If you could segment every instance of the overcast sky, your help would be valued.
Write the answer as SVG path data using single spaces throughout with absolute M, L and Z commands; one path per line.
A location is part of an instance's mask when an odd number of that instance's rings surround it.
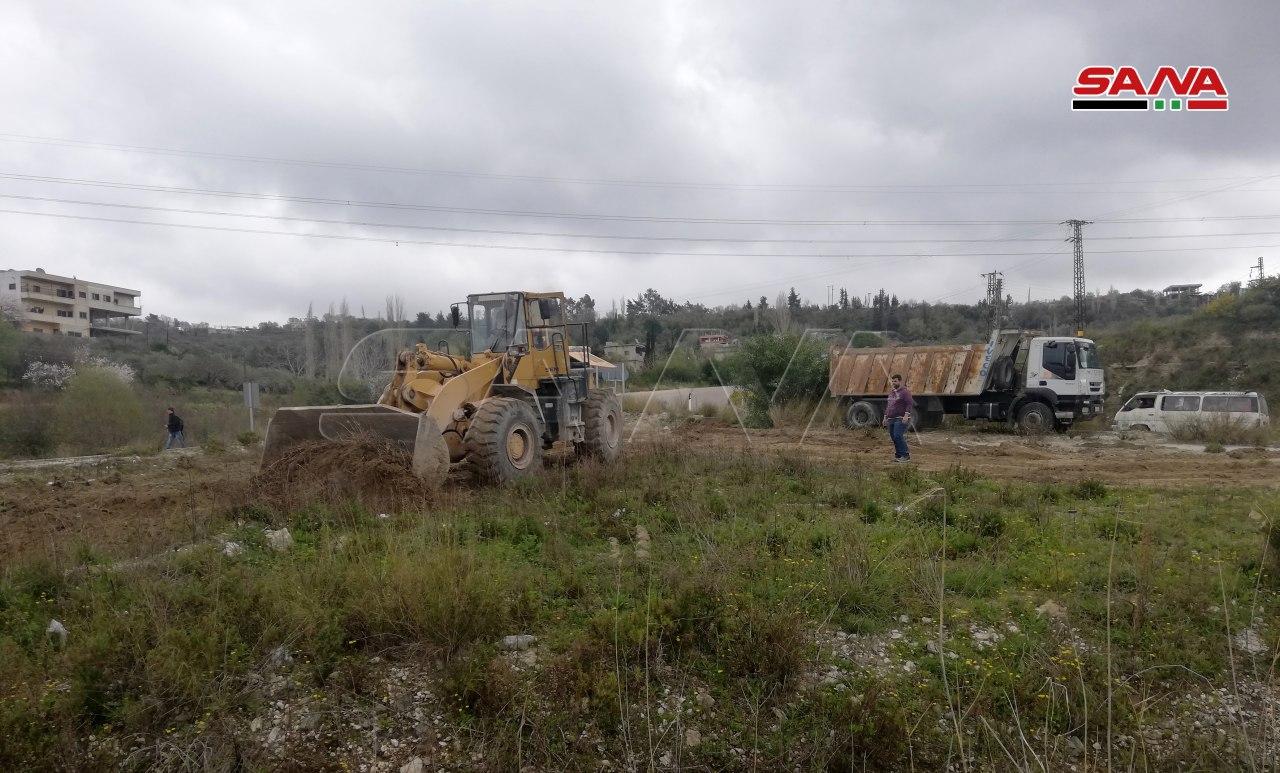
M 667 296 L 719 306 L 795 288 L 807 299 L 825 301 L 830 284 L 860 296 L 883 287 L 903 298 L 971 302 L 983 295 L 982 271 L 1000 269 L 1013 296 L 1056 297 L 1071 292 L 1071 260 L 1061 219 L 1159 218 L 1158 222 L 1097 223 L 1085 229 L 1089 289 L 1243 280 L 1259 254 L 1280 271 L 1279 3 L 1020 3 L 474 2 L 341 4 L 6 1 L 0 5 L 0 262 L 0 268 L 36 268 L 139 288 L 145 311 L 219 325 L 281 320 L 342 300 L 373 315 L 396 293 L 411 311 L 439 309 L 473 291 L 520 288 L 592 294 L 600 308 L 652 285 Z M 1231 95 L 1227 113 L 1075 113 L 1070 110 L 1071 88 L 1079 68 L 1094 65 L 1217 66 Z

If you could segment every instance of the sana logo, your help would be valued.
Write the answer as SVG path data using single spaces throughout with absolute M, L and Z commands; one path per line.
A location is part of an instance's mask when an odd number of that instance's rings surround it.
M 1216 68 L 1207 66 L 1191 66 L 1182 71 L 1172 66 L 1161 66 L 1146 81 L 1133 66 L 1090 66 L 1080 69 L 1073 91 L 1072 110 L 1166 111 L 1227 111 L 1229 106 L 1227 90 Z

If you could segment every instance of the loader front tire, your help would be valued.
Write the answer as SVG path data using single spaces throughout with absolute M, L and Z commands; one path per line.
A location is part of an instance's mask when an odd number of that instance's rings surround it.
M 484 401 L 475 412 L 464 439 L 465 457 L 472 476 L 479 482 L 497 485 L 502 485 L 535 475 L 542 467 L 542 440 L 538 422 L 533 410 L 528 404 L 515 398 L 496 397 Z
M 616 394 L 608 390 L 596 389 L 590 391 L 583 407 L 584 441 L 575 445 L 576 451 L 581 456 L 593 457 L 605 462 L 613 462 L 620 453 L 622 445 L 623 421 L 621 406 Z

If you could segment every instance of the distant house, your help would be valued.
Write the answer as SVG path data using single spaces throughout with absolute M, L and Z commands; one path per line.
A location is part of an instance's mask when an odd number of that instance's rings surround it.
M 1201 296 L 1200 289 L 1203 285 L 1198 283 L 1196 284 L 1177 284 L 1168 286 L 1162 291 L 1166 298 L 1197 297 Z
M 624 365 L 630 373 L 643 368 L 645 359 L 646 347 L 636 340 L 630 343 L 609 341 L 604 346 L 604 355 L 605 359 L 616 365 Z
M 698 343 L 701 350 L 705 352 L 718 352 L 730 346 L 730 336 L 726 333 L 709 333 L 699 335 Z
M 88 280 L 50 274 L 42 268 L 31 270 L 0 270 L 0 302 L 20 312 L 20 328 L 26 332 L 83 337 L 117 334 L 129 335 L 138 333 L 115 323 L 142 314 L 138 300 L 141 291 Z

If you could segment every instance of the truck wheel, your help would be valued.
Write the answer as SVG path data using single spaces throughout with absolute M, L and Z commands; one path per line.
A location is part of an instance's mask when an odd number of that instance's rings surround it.
M 622 444 L 623 420 L 621 406 L 616 394 L 608 390 L 596 389 L 590 391 L 583 407 L 584 441 L 575 445 L 577 455 L 594 457 L 606 462 L 611 462 L 619 456 Z
M 484 401 L 478 408 L 464 437 L 464 445 L 468 467 L 473 477 L 482 482 L 501 485 L 534 475 L 541 468 L 542 442 L 537 419 L 532 408 L 519 399 L 498 397 Z
M 1042 434 L 1048 431 L 1053 427 L 1055 419 L 1052 410 L 1042 402 L 1030 402 L 1025 404 L 1018 410 L 1016 428 L 1027 434 Z
M 918 430 L 931 430 L 940 428 L 943 424 L 944 414 L 940 412 L 927 412 L 920 414 L 918 418 L 913 413 L 913 419 Z
M 1012 358 L 1005 356 L 996 360 L 993 365 L 991 371 L 991 376 L 992 386 L 998 390 L 1006 390 L 1013 386 L 1016 374 L 1016 369 Z
M 1058 421 L 1054 421 L 1054 431 L 1059 434 L 1064 434 L 1068 432 L 1071 426 L 1071 422 Z
M 856 401 L 849 406 L 844 417 L 844 426 L 851 429 L 879 427 L 882 417 L 880 408 L 874 403 L 867 401 Z

